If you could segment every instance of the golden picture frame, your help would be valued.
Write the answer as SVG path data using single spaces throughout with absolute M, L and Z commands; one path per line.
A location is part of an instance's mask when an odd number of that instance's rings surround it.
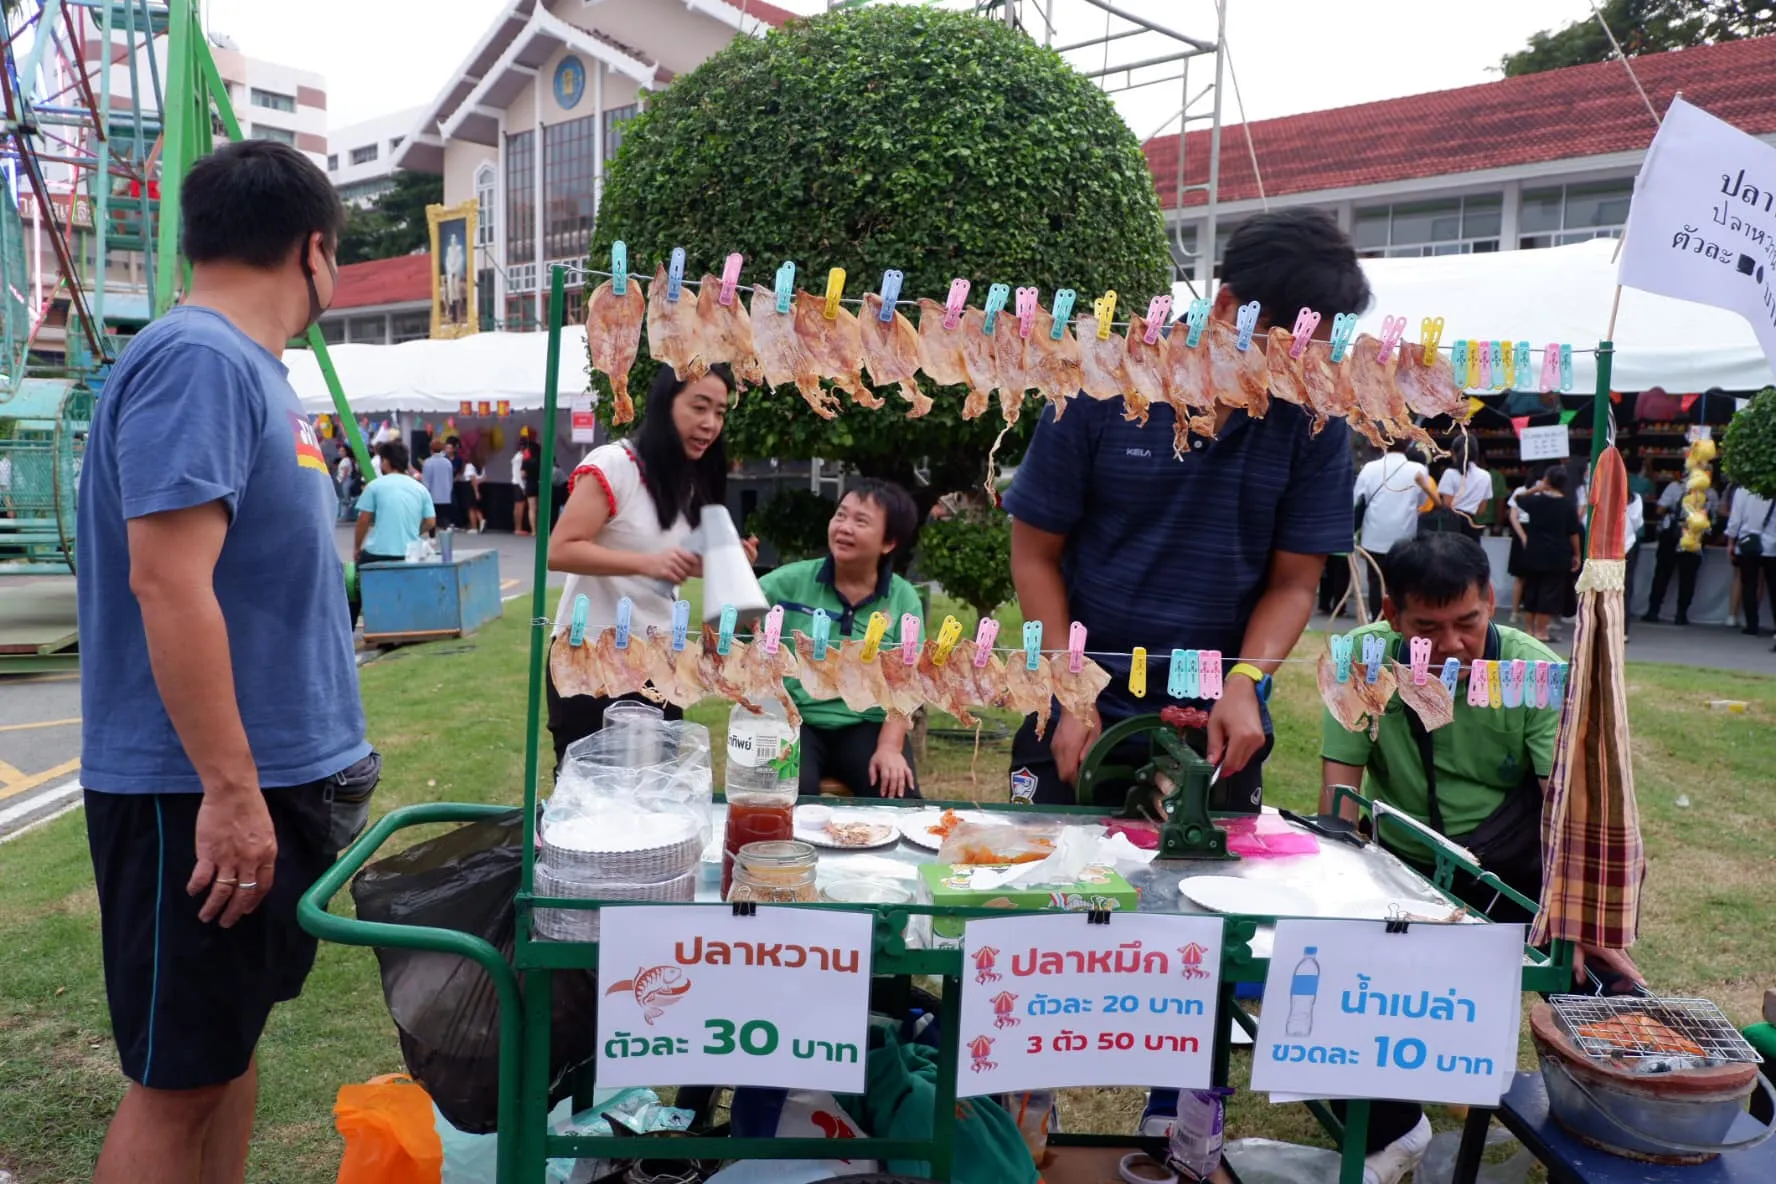
M 430 338 L 454 340 L 480 331 L 476 287 L 477 269 L 474 253 L 479 207 L 477 199 L 472 198 L 454 206 L 428 205 L 426 209 L 430 240 L 432 304 Z

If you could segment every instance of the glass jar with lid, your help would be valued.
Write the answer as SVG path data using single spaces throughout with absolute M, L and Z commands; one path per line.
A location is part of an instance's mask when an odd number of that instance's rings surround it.
M 811 844 L 795 840 L 777 840 L 745 844 L 735 855 L 732 884 L 726 899 L 737 902 L 778 903 L 815 902 L 817 898 L 816 881 L 817 852 Z

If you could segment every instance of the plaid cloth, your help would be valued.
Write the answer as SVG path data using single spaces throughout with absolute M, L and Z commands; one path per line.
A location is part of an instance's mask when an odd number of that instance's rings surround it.
M 1625 950 L 1636 938 L 1645 860 L 1633 782 L 1624 673 L 1625 600 L 1623 551 L 1627 488 L 1620 456 L 1612 447 L 1600 457 L 1592 484 L 1589 554 L 1579 581 L 1579 611 L 1559 736 L 1543 817 L 1544 888 L 1530 938 L 1533 945 L 1559 939 L 1597 948 Z

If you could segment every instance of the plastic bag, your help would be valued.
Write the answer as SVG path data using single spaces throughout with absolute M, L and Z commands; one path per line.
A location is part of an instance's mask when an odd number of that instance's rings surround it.
M 965 820 L 957 825 L 945 839 L 938 855 L 938 862 L 947 865 L 999 865 L 1037 862 L 1046 858 L 1053 852 L 1059 827 L 989 822 L 973 822 Z
M 440 1184 L 443 1158 L 442 1144 L 433 1122 L 431 1100 L 423 1088 L 396 1074 L 373 1078 L 367 1083 L 341 1086 L 334 1109 L 335 1125 L 345 1144 L 337 1184 Z
M 406 1066 L 456 1128 L 473 1134 L 496 1130 L 499 1089 L 499 1006 L 493 985 L 482 967 L 458 956 L 422 950 L 377 948 L 386 1004 L 397 1027 Z M 496 819 L 463 826 L 368 865 L 351 884 L 360 920 L 451 929 L 481 937 L 510 958 L 515 936 L 515 900 L 520 878 L 521 811 L 515 810 Z M 551 1103 L 569 1094 L 568 1073 L 594 1058 L 598 992 L 595 974 L 582 971 L 555 971 L 552 984 Z
M 742 1088 L 735 1090 L 731 1106 L 732 1129 L 735 1137 L 793 1139 L 820 1138 L 842 1141 L 863 1138 L 863 1130 L 831 1094 L 821 1091 Z M 826 1175 L 807 1177 L 813 1179 L 878 1171 L 877 1162 L 867 1159 L 845 1159 L 836 1154 L 831 1160 L 812 1162 L 807 1166 L 820 1168 Z M 774 1179 L 778 1176 L 762 1176 L 761 1179 Z
M 633 816 L 635 812 L 681 815 L 694 819 L 704 843 L 710 838 L 713 783 L 708 729 L 695 722 L 626 718 L 620 727 L 608 726 L 569 745 L 545 811 L 545 824 L 566 823 L 591 814 L 602 822 L 613 809 Z

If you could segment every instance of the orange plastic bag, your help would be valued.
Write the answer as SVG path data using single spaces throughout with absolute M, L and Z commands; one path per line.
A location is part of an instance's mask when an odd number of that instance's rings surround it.
M 340 1089 L 334 1110 L 336 1127 L 346 1144 L 337 1184 L 441 1184 L 443 1148 L 435 1125 L 432 1101 L 425 1089 L 402 1075 L 383 1075 L 364 1083 L 345 1085 Z

